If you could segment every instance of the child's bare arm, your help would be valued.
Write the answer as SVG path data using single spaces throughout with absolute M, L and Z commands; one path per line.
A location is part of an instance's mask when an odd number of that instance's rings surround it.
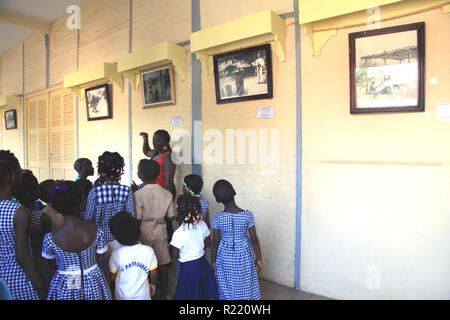
M 150 293 L 152 297 L 156 292 L 156 285 L 157 287 L 159 283 L 158 282 L 159 277 L 158 274 L 158 269 L 156 268 L 152 270 L 151 270 L 149 274 L 150 282 Z
M 213 237 L 210 254 L 211 254 L 211 262 L 213 270 L 215 269 L 215 265 L 218 247 L 220 241 L 221 235 L 220 230 L 216 229 L 213 228 Z
M 249 230 L 249 235 L 250 241 L 254 250 L 255 254 L 256 257 L 255 262 L 257 268 L 257 272 L 260 273 L 262 270 L 262 258 L 260 244 L 257 235 L 255 226 L 252 226 Z
M 177 248 L 173 246 L 171 246 L 173 259 L 176 261 L 177 259 L 178 261 L 179 253 L 179 248 Z
M 210 236 L 207 236 L 204 240 L 204 247 L 206 248 L 210 247 L 211 243 L 211 241 Z

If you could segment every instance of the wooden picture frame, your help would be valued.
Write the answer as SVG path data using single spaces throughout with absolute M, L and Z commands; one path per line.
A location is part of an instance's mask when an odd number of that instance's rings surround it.
M 272 66 L 272 60 L 270 43 L 263 45 L 242 49 L 213 56 L 216 97 L 216 103 L 220 104 L 261 99 L 268 99 L 273 97 Z
M 5 124 L 5 128 L 6 130 L 10 130 L 17 129 L 17 114 L 16 109 L 12 109 L 4 112 Z
M 174 105 L 176 103 L 173 64 L 167 64 L 140 71 L 141 89 L 142 100 L 144 109 L 159 106 Z
M 425 22 L 416 23 L 349 34 L 350 82 L 350 114 L 389 112 L 424 112 L 425 105 Z
M 85 90 L 85 96 L 87 116 L 88 121 L 111 119 L 112 117 L 112 111 L 110 91 L 110 87 L 108 83 L 103 84 L 99 85 L 86 89 Z

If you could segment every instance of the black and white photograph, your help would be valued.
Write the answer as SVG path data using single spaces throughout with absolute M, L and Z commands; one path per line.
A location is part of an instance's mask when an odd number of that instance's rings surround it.
M 144 108 L 159 106 L 170 105 L 175 104 L 175 92 L 174 85 L 173 66 L 170 64 L 141 71 L 141 83 L 143 102 Z
M 8 110 L 4 112 L 5 120 L 5 126 L 6 130 L 17 129 L 17 117 L 16 110 L 14 109 L 10 110 Z
M 272 98 L 272 76 L 271 49 L 269 44 L 243 49 L 214 56 L 214 71 L 216 90 L 216 100 L 218 104 L 241 101 Z
M 108 119 L 112 118 L 110 98 L 109 85 L 107 84 L 102 84 L 97 86 L 89 88 L 85 90 L 85 94 L 87 114 L 88 121 L 95 120 Z

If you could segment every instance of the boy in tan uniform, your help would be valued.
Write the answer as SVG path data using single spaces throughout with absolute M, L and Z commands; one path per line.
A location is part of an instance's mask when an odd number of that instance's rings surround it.
M 156 184 L 156 178 L 158 177 L 160 170 L 158 163 L 152 160 L 143 159 L 139 162 L 138 171 L 138 177 L 144 182 L 144 186 L 134 193 L 136 214 L 136 218 L 141 221 L 141 232 L 140 241 L 144 244 L 151 246 L 155 253 L 158 261 L 159 269 L 159 282 L 161 290 L 161 299 L 167 299 L 168 275 L 168 266 L 171 262 L 168 243 L 168 238 L 166 226 L 166 218 L 173 220 L 177 214 L 173 202 L 173 197 L 172 193 Z

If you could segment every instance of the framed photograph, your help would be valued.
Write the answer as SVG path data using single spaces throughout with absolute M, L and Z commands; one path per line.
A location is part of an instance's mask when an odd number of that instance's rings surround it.
M 216 94 L 216 102 L 219 104 L 249 100 L 263 99 L 272 98 L 272 70 L 271 51 L 270 44 L 266 44 L 213 56 Z
M 172 105 L 176 103 L 175 96 L 174 77 L 172 64 L 168 64 L 145 70 L 140 72 L 141 82 L 141 89 L 144 109 L 157 106 Z
M 424 111 L 425 39 L 425 23 L 417 23 L 349 34 L 350 72 L 350 113 L 354 114 L 361 113 L 395 112 L 419 112 Z
M 112 119 L 112 111 L 110 97 L 110 91 L 108 83 L 89 88 L 85 90 L 85 99 L 86 103 L 87 117 L 88 121 L 97 120 L 108 119 Z
M 13 110 L 8 110 L 4 112 L 5 120 L 5 126 L 6 130 L 17 129 L 17 114 L 15 109 L 11 109 Z

